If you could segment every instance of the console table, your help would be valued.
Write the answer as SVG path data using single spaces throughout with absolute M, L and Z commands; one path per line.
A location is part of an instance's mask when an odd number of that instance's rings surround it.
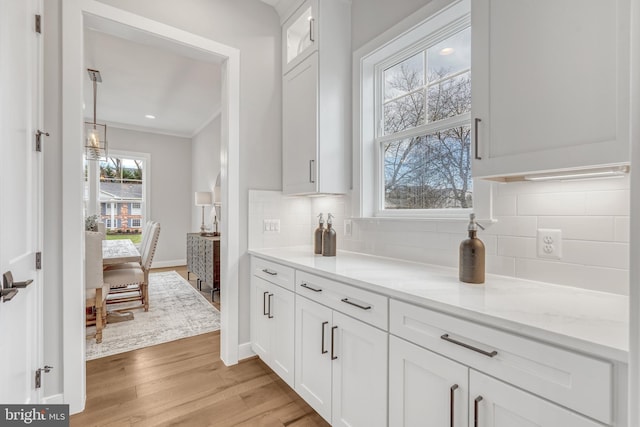
M 197 276 L 198 289 L 202 290 L 202 283 L 211 287 L 211 298 L 213 302 L 215 292 L 220 290 L 220 236 L 211 237 L 207 236 L 202 236 L 198 233 L 187 233 L 187 265 L 188 279 L 191 273 Z

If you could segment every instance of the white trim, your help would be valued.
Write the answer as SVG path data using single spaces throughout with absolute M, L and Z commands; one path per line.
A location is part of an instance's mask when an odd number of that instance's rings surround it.
M 215 111 L 214 112 L 210 118 L 209 118 L 194 131 L 191 133 L 190 138 L 194 138 L 195 137 L 206 127 L 212 122 L 219 116 L 220 116 L 222 112 L 222 111 L 221 107 Z
M 222 74 L 222 139 L 221 156 L 223 200 L 223 217 L 228 219 L 223 222 L 221 249 L 221 279 L 225 284 L 221 293 L 223 309 L 221 319 L 221 357 L 226 365 L 238 363 L 238 317 L 239 215 L 239 172 L 240 168 L 239 139 L 240 54 L 239 50 L 214 41 L 93 0 L 68 0 L 62 3 L 62 88 L 63 136 L 62 184 L 63 228 L 62 289 L 63 371 L 63 387 L 65 403 L 69 403 L 71 415 L 84 409 L 86 397 L 86 385 L 84 319 L 84 296 L 82 254 L 84 240 L 82 211 L 83 199 L 82 160 L 83 100 L 83 29 L 85 18 L 102 20 L 140 30 L 145 34 L 190 51 L 196 50 L 210 55 L 224 58 Z
M 62 394 L 57 394 L 49 396 L 43 397 L 42 402 L 42 404 L 47 405 L 59 404 L 63 404 L 64 402 L 64 395 Z
M 256 355 L 251 348 L 251 342 L 245 342 L 247 343 L 240 344 L 239 347 L 238 356 L 239 360 L 242 360 L 250 358 L 256 356 Z
M 179 267 L 186 266 L 186 258 L 184 259 L 169 260 L 163 261 L 153 261 L 152 263 L 152 267 L 150 268 L 160 268 Z
M 147 133 L 170 136 L 175 137 L 183 138 L 189 141 L 192 136 L 190 132 L 182 132 L 163 129 L 154 128 L 137 125 L 127 124 L 122 123 L 118 122 L 106 121 L 105 124 L 110 128 L 114 128 L 133 131 Z

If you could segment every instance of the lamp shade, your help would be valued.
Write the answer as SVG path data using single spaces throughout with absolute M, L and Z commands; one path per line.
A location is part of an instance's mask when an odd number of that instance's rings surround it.
M 209 206 L 213 204 L 213 196 L 212 192 L 195 192 L 195 205 L 198 206 Z

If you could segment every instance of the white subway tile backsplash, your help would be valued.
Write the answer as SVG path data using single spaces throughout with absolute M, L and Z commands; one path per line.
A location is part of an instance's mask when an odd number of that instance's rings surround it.
M 522 237 L 499 236 L 497 240 L 497 255 L 519 258 L 536 258 L 537 254 L 536 243 L 536 238 Z
M 570 240 L 563 240 L 563 251 L 562 262 L 576 264 L 606 267 L 622 269 L 629 269 L 629 245 L 625 243 L 609 242 L 598 242 Z
M 515 216 L 517 213 L 517 199 L 516 195 L 496 195 L 493 200 L 493 212 L 494 216 Z
M 630 219 L 627 215 L 627 217 L 615 217 L 614 224 L 614 240 L 621 242 L 630 242 Z
M 485 260 L 486 264 L 485 268 L 487 273 L 494 274 L 510 276 L 515 276 L 515 262 L 516 258 L 512 257 L 499 256 L 495 255 L 487 255 Z
M 487 235 L 515 236 L 528 237 L 535 237 L 538 226 L 538 216 L 502 216 L 497 218 L 496 222 L 487 227 L 485 231 L 480 233 Z
M 586 212 L 586 194 L 580 192 L 576 193 L 559 193 L 537 194 L 522 194 L 517 197 L 517 211 L 518 215 L 584 215 Z
M 546 261 L 530 259 L 516 259 L 516 277 L 533 280 L 578 287 L 588 289 L 624 295 L 628 295 L 628 270 L 588 266 L 552 261 Z
M 540 216 L 538 219 L 538 228 L 557 229 L 562 230 L 563 239 L 604 241 L 610 241 L 614 240 L 614 217 L 608 216 Z
M 586 194 L 586 214 L 591 215 L 601 215 L 624 216 L 628 216 L 630 213 L 630 194 L 628 190 L 615 190 L 611 191 L 595 191 Z

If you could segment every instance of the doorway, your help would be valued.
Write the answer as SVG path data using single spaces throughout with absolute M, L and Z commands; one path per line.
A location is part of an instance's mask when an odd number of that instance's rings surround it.
M 70 404 L 70 413 L 80 412 L 84 407 L 86 375 L 84 365 L 84 296 L 82 255 L 83 235 L 82 200 L 82 182 L 77 179 L 82 170 L 82 102 L 84 74 L 83 59 L 82 32 L 86 22 L 98 23 L 118 31 L 126 30 L 149 43 L 161 43 L 176 49 L 187 49 L 192 55 L 208 58 L 214 56 L 222 60 L 221 159 L 222 215 L 227 220 L 222 222 L 221 259 L 221 280 L 225 285 L 220 296 L 223 309 L 221 320 L 221 358 L 227 366 L 238 362 L 238 306 L 239 214 L 239 50 L 187 32 L 92 0 L 65 3 L 62 16 L 63 74 L 63 159 L 62 163 L 63 201 L 63 254 L 63 305 L 62 322 L 64 331 L 63 352 L 64 378 L 63 378 L 65 401 Z

